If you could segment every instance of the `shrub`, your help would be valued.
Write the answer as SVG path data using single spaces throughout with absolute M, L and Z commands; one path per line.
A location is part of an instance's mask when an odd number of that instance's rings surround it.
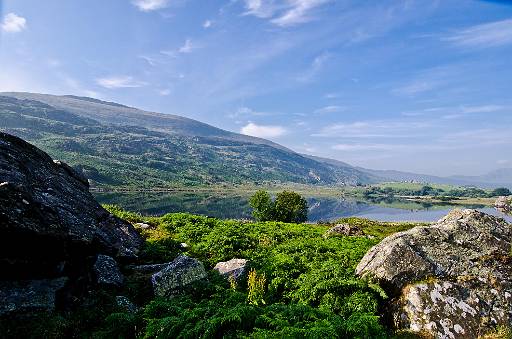
M 258 221 L 278 221 L 292 223 L 292 222 L 299 223 L 307 221 L 308 208 L 306 199 L 296 192 L 288 191 L 283 191 L 277 194 L 275 201 L 272 201 L 270 194 L 266 191 L 260 190 L 253 195 L 250 199 L 250 205 L 253 210 L 253 217 Z

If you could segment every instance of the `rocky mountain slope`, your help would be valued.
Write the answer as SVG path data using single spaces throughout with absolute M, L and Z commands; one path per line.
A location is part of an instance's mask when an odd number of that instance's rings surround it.
M 114 103 L 73 96 L 59 96 L 25 93 L 1 93 L 0 98 L 0 130 L 19 136 L 39 147 L 56 158 L 62 159 L 80 171 L 97 185 L 151 187 L 165 187 L 179 185 L 261 182 L 287 182 L 309 184 L 338 185 L 373 182 L 377 179 L 373 176 L 342 163 L 336 164 L 306 157 L 267 140 L 242 135 L 222 130 L 197 121 L 177 116 L 144 111 Z

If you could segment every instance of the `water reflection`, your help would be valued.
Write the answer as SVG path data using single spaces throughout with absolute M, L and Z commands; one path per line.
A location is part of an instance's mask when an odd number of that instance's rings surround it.
M 174 192 L 176 193 L 95 193 L 96 198 L 100 203 L 117 204 L 128 210 L 139 212 L 146 215 L 160 215 L 172 212 L 186 212 L 220 218 L 245 219 L 251 217 L 251 211 L 248 202 L 249 196 L 226 193 L 218 193 Z M 456 207 L 461 207 L 478 209 L 484 212 L 502 217 L 512 223 L 512 217 L 489 207 L 481 205 L 474 205 L 456 206 L 444 203 L 436 204 L 415 202 L 393 199 L 383 199 L 367 201 L 360 201 L 338 198 L 320 197 L 313 197 L 308 199 L 309 207 L 309 221 L 315 222 L 320 220 L 331 221 L 343 217 L 354 216 L 384 221 L 422 221 L 426 222 L 435 221 L 447 214 L 450 210 Z

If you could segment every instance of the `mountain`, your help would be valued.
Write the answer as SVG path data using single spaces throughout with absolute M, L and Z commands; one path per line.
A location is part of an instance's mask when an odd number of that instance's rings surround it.
M 227 184 L 252 182 L 263 183 L 290 183 L 332 185 L 341 185 L 376 182 L 376 177 L 343 163 L 331 163 L 296 153 L 271 141 L 230 132 L 187 118 L 175 115 L 150 112 L 119 104 L 90 98 L 27 93 L 0 93 L 0 130 L 20 137 L 49 153 L 52 157 L 66 161 L 92 180 L 93 185 L 148 188 L 187 185 Z
M 506 187 L 512 189 L 512 169 L 499 169 L 480 176 L 464 176 L 460 175 L 445 177 L 436 176 L 421 174 L 391 170 L 377 170 L 355 167 L 359 170 L 366 173 L 371 176 L 376 180 L 381 181 L 394 181 L 399 182 L 406 181 L 411 181 L 425 183 L 445 184 L 461 186 L 475 186 L 483 188 L 487 188 Z

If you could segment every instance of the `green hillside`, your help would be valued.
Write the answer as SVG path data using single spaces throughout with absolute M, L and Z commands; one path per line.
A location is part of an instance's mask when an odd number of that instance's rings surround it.
M 293 183 L 327 185 L 341 185 L 372 182 L 372 176 L 348 166 L 330 164 L 306 157 L 266 140 L 242 135 L 226 131 L 189 119 L 177 116 L 147 112 L 117 104 L 88 98 L 21 93 L 5 94 L 0 95 L 0 130 L 19 136 L 46 151 L 54 158 L 63 160 L 82 171 L 97 186 L 116 186 L 146 188 L 191 185 L 258 183 Z

